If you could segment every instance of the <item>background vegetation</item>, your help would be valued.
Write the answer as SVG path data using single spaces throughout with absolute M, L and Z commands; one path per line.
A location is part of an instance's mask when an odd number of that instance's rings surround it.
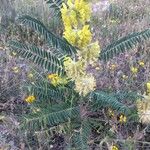
M 150 81 L 150 46 L 149 42 L 150 32 L 150 15 L 149 0 L 101 1 L 92 1 L 92 15 L 90 23 L 94 41 L 98 39 L 101 46 L 101 53 L 99 59 L 95 67 L 89 66 L 88 71 L 93 74 L 96 79 L 96 90 L 85 97 L 80 96 L 74 89 L 74 83 L 70 82 L 66 85 L 55 87 L 47 79 L 47 74 L 52 73 L 64 74 L 64 70 L 61 67 L 65 55 L 74 55 L 75 49 L 68 42 L 61 38 L 63 34 L 63 23 L 57 6 L 61 5 L 60 1 L 28 0 L 23 1 L 19 0 L 0 0 L 0 18 L 1 22 L 0 27 L 0 109 L 1 113 L 0 118 L 0 149 L 23 150 L 33 149 L 45 150 L 49 149 L 54 150 L 73 149 L 78 150 L 90 149 L 95 150 L 104 149 L 111 149 L 132 150 L 137 149 L 142 150 L 146 150 L 150 149 L 150 121 L 146 118 L 149 122 L 141 122 L 137 107 L 137 102 L 147 91 L 146 83 Z M 34 103 L 30 104 L 25 101 L 26 96 L 34 94 L 37 99 Z M 47 56 L 48 60 L 43 57 Z

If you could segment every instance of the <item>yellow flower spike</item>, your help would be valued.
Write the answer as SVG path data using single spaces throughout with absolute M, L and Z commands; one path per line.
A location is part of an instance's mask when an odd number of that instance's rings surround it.
M 134 75 L 135 74 L 138 72 L 138 68 L 134 67 L 131 67 L 131 71 Z
M 138 64 L 142 67 L 144 67 L 145 63 L 143 61 L 139 61 Z
M 90 17 L 90 13 L 91 13 L 90 9 L 90 5 L 86 2 L 83 0 L 79 0 L 71 1 L 73 0 L 68 0 L 67 2 L 67 6 L 64 2 L 63 5 L 63 6 L 61 10 L 62 17 L 65 29 L 64 34 L 64 38 L 70 43 L 74 46 L 81 48 L 85 46 L 90 43 L 90 42 L 92 38 L 90 30 L 88 25 L 85 25 L 86 22 L 89 21 Z M 81 28 L 78 28 L 79 27 Z
M 29 103 L 33 103 L 35 100 L 36 99 L 35 96 L 31 95 L 29 96 L 24 100 Z
M 19 73 L 19 67 L 13 67 L 12 69 L 14 73 Z
M 92 43 L 91 44 L 92 38 L 92 34 L 90 30 L 90 26 L 88 24 L 89 19 L 90 21 L 91 13 L 91 8 L 90 3 L 84 0 L 67 0 L 67 4 L 63 3 L 63 6 L 61 10 L 62 18 L 64 24 L 64 28 L 65 30 L 63 34 L 63 37 L 72 45 L 79 48 L 77 55 L 77 57 L 78 61 L 73 60 L 67 56 L 64 60 L 64 65 L 67 77 L 72 80 L 75 81 L 75 90 L 84 96 L 95 89 L 96 85 L 96 83 L 95 78 L 91 75 L 86 74 L 86 69 L 88 64 L 89 65 L 90 64 L 95 66 L 95 64 L 98 59 L 100 51 L 100 46 L 99 48 L 98 42 Z

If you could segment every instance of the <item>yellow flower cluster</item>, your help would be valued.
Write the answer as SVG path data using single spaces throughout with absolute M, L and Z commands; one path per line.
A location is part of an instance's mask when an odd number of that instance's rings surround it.
M 81 60 L 77 61 L 73 61 L 70 57 L 66 57 L 64 63 L 65 68 L 67 75 L 70 79 L 75 81 L 75 90 L 80 94 L 84 96 L 89 93 L 89 92 L 94 90 L 96 86 L 96 82 L 94 77 L 91 75 L 86 74 L 86 71 L 85 62 L 84 62 Z
M 134 75 L 135 74 L 138 72 L 138 68 L 134 67 L 131 67 L 131 71 Z
M 75 90 L 79 92 L 79 94 L 84 95 L 82 96 L 87 96 L 85 95 L 89 93 L 89 92 L 94 90 L 96 86 L 96 82 L 94 77 L 93 76 L 89 74 L 90 75 L 87 75 L 80 77 L 77 78 L 75 84 L 76 85 Z
M 114 117 L 114 115 L 115 115 L 113 110 L 109 108 L 108 110 L 108 114 L 110 117 Z
M 138 64 L 142 67 L 144 67 L 145 64 L 144 61 L 139 61 Z
M 64 34 L 64 38 L 67 39 L 68 42 L 77 47 L 84 51 L 85 54 L 85 49 L 87 49 L 86 53 L 89 53 L 89 48 L 91 48 L 92 53 L 97 56 L 100 51 L 99 48 L 98 42 L 92 43 L 91 45 L 92 37 L 92 36 L 89 25 L 87 24 L 90 19 L 91 15 L 91 8 L 89 3 L 84 0 L 68 0 L 66 5 L 64 2 L 61 10 L 62 18 L 64 25 L 65 29 Z
M 18 54 L 16 52 L 12 52 L 12 55 L 15 56 Z
M 63 6 L 61 10 L 62 17 L 64 24 L 66 31 L 67 29 L 68 28 L 77 28 L 81 25 L 83 25 L 90 20 L 91 13 L 91 9 L 89 4 L 83 0 L 68 0 L 66 4 L 64 3 L 63 2 Z
M 110 70 L 114 71 L 117 67 L 117 65 L 116 64 L 112 64 L 111 66 L 110 64 Z
M 28 76 L 28 78 L 33 78 L 35 76 L 31 73 L 29 73 Z
M 122 77 L 124 80 L 128 79 L 128 76 L 124 74 L 123 76 L 122 74 Z
M 66 5 L 64 2 L 61 10 L 62 18 L 64 25 L 65 29 L 64 34 L 64 38 L 70 43 L 74 46 L 81 48 L 86 46 L 90 43 L 92 39 L 92 35 L 90 29 L 89 30 L 89 25 L 85 24 L 90 20 L 91 14 L 91 8 L 89 4 L 84 0 L 68 0 Z
M 12 69 L 14 73 L 19 73 L 20 70 L 19 67 L 13 67 Z
M 143 95 L 144 99 L 142 100 L 139 99 L 137 102 L 137 108 L 139 117 L 141 122 L 144 123 L 149 124 L 150 122 L 150 94 L 148 95 Z
M 66 57 L 64 61 L 64 66 L 68 77 L 73 80 L 77 79 L 79 77 L 84 75 L 85 73 L 85 68 L 86 70 L 85 66 L 85 63 L 84 62 L 80 60 L 81 61 L 73 61 L 70 57 Z
M 89 29 L 89 25 L 84 25 L 86 26 L 82 26 L 84 27 L 80 30 L 69 28 L 68 27 L 66 31 L 65 29 L 64 35 L 65 39 L 71 44 L 74 46 L 76 46 L 80 48 L 84 47 L 90 43 L 92 38 L 92 35 Z
M 84 60 L 90 64 L 92 64 L 97 61 L 97 60 L 99 56 L 100 51 L 100 47 L 97 40 L 96 42 L 92 43 L 85 48 L 84 48 L 79 51 L 78 50 L 78 54 L 79 58 Z
M 68 77 L 69 78 L 75 81 L 75 90 L 84 96 L 95 89 L 96 83 L 95 79 L 92 75 L 88 75 L 86 71 L 88 64 L 94 64 L 98 59 L 100 51 L 100 47 L 99 46 L 98 41 L 92 43 L 92 34 L 90 30 L 90 26 L 88 24 L 89 21 L 91 16 L 91 8 L 89 3 L 85 0 L 67 0 L 67 3 L 63 3 L 63 6 L 61 10 L 62 18 L 64 25 L 65 30 L 63 36 L 64 34 L 64 37 L 68 42 L 74 46 L 79 48 L 79 49 L 77 53 L 77 61 L 70 59 L 72 58 L 66 57 L 64 60 L 64 65 L 66 73 Z
M 119 122 L 122 123 L 126 123 L 127 120 L 126 116 L 121 114 L 119 118 Z
M 29 96 L 24 100 L 29 103 L 33 103 L 35 100 L 35 96 L 31 95 Z
M 62 84 L 63 85 L 67 84 L 67 82 L 68 82 L 66 78 L 62 78 L 57 75 L 59 74 L 50 74 L 46 77 L 51 81 L 51 84 L 55 86 Z
M 146 88 L 148 94 L 149 92 L 150 94 L 150 82 L 147 82 L 146 85 L 147 90 Z
M 111 149 L 112 150 L 119 150 L 117 146 L 113 145 Z

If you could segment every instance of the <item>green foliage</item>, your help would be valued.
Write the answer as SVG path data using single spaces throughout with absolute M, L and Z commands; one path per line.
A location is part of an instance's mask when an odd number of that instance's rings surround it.
M 72 140 L 73 148 L 74 146 L 76 150 L 85 150 L 89 149 L 89 145 L 88 144 L 89 138 L 91 131 L 91 127 L 89 122 L 88 119 L 84 119 L 81 124 L 81 125 L 80 129 L 75 131 L 71 140 Z
M 124 14 L 122 13 L 124 13 L 122 9 L 122 8 L 119 7 L 114 4 L 110 4 L 109 8 L 109 12 L 108 13 L 110 18 L 115 20 L 118 19 L 122 19 Z
M 120 102 L 118 100 L 114 95 L 113 93 L 109 93 L 111 94 L 104 92 L 100 91 L 96 91 L 96 92 L 91 93 L 92 106 L 94 110 L 99 110 L 101 108 L 108 107 L 113 108 L 113 109 L 123 113 L 125 114 L 130 112 L 129 108 L 127 106 Z
M 48 4 L 50 8 L 54 9 L 55 15 L 57 17 L 61 18 L 61 14 L 60 10 L 62 6 L 63 0 L 45 0 L 47 4 Z
M 40 82 L 36 82 L 33 84 L 28 84 L 24 86 L 23 85 L 24 90 L 29 91 L 29 93 L 34 93 L 35 96 L 39 98 L 37 99 L 43 99 L 41 100 L 46 102 L 46 100 L 64 100 L 64 96 L 62 91 L 58 89 L 53 86 L 48 82 L 44 81 L 38 81 Z
M 24 44 L 21 43 L 17 41 L 10 41 L 9 44 L 10 47 L 17 51 L 17 53 L 21 55 L 23 58 L 27 59 L 40 66 L 44 68 L 52 73 L 58 73 L 60 75 L 64 74 L 63 64 L 61 60 L 56 56 L 50 52 L 45 51 L 33 45 L 31 46 Z
M 80 110 L 78 106 L 72 107 L 67 103 L 62 103 L 51 106 L 52 105 L 47 105 L 46 107 L 41 109 L 39 108 L 39 111 L 36 111 L 38 108 L 35 108 L 34 111 L 29 114 L 24 116 L 24 120 L 22 124 L 24 129 L 27 129 L 31 131 L 37 131 L 46 129 L 51 127 L 56 126 L 62 123 L 69 121 L 71 119 L 78 117 L 78 115 L 80 112 Z
M 18 20 L 19 22 L 25 26 L 29 26 L 27 27 L 31 28 L 35 31 L 36 31 L 41 34 L 48 43 L 48 44 L 54 48 L 58 49 L 62 53 L 65 55 L 74 55 L 72 54 L 76 53 L 76 49 L 64 39 L 63 39 L 51 32 L 45 27 L 43 23 L 42 23 L 38 20 L 29 16 L 25 15 L 27 16 L 20 17 Z
M 148 40 L 150 37 L 150 29 L 146 29 L 148 30 L 143 30 L 145 31 L 130 34 L 112 43 L 102 50 L 100 57 L 100 59 L 107 61 L 113 58 L 113 57 L 117 56 L 121 53 L 123 53 L 131 49 L 135 46 L 140 43 L 144 40 Z
M 49 81 L 44 78 L 42 78 L 37 75 L 38 76 L 35 82 L 33 83 L 35 84 L 31 83 L 25 83 L 27 84 L 23 85 L 23 89 L 26 91 L 28 91 L 29 95 L 32 94 L 30 95 L 35 94 L 33 95 L 39 99 L 42 99 L 42 102 L 55 102 L 55 104 L 58 100 L 58 102 L 67 100 L 68 98 L 70 102 L 70 99 L 73 99 L 75 102 L 75 99 L 78 99 L 79 97 L 78 93 L 77 93 L 72 89 L 70 85 L 71 83 L 66 84 L 68 85 L 60 85 L 56 87 L 55 87 L 49 83 L 51 82 Z
M 119 100 L 117 101 L 123 102 L 121 101 L 127 100 L 131 102 L 135 102 L 137 99 L 141 98 L 141 96 L 135 92 L 121 91 L 120 91 L 116 93 L 111 94 Z

